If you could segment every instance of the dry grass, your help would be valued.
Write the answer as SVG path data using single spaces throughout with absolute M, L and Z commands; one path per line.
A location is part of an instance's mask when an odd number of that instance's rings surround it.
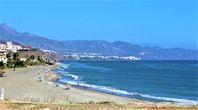
M 94 102 L 88 103 L 75 103 L 57 104 L 42 104 L 30 103 L 12 102 L 0 102 L 0 110 L 198 110 L 198 105 L 181 105 L 173 104 L 151 103 L 133 104 L 129 104 L 123 105 L 112 103 L 107 102 L 95 103 Z

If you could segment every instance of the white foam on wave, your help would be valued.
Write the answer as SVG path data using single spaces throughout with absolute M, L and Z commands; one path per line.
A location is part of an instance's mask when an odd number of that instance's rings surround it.
M 163 101 L 174 102 L 182 104 L 198 104 L 198 101 L 196 100 L 180 99 L 176 98 L 164 97 L 153 96 L 144 94 L 140 94 L 135 92 L 130 92 L 123 90 L 121 90 L 109 87 L 101 86 L 87 84 L 83 82 L 71 81 L 66 80 L 62 79 L 59 80 L 63 83 L 67 83 L 73 85 L 80 86 L 88 88 L 95 90 L 101 91 L 104 92 L 111 93 L 119 95 L 132 96 L 132 97 L 135 96 L 139 96 L 145 98 L 149 98 L 151 99 Z
M 58 74 L 66 76 L 68 76 L 72 77 L 73 80 L 78 80 L 80 77 L 76 75 L 72 74 L 71 74 L 68 72 L 64 71 L 60 69 L 59 69 L 55 71 L 59 73 Z
M 182 99 L 175 98 L 165 97 L 160 97 L 148 95 L 143 94 L 139 94 L 143 97 L 155 99 L 161 100 L 164 101 L 162 100 L 166 101 L 170 101 L 179 103 L 184 104 L 198 104 L 198 100 L 194 100 Z
M 73 78 L 74 80 L 78 80 L 79 78 L 79 76 L 73 74 L 69 74 L 71 73 L 65 71 L 65 69 L 68 69 L 70 65 L 70 64 L 59 63 L 60 67 L 61 68 L 57 68 L 56 72 L 58 72 L 58 74 L 63 75 L 69 76 Z
M 69 68 L 70 64 L 59 63 L 60 67 L 60 68 L 67 69 Z
M 67 73 L 67 74 L 65 75 L 70 76 L 75 80 L 78 80 L 79 78 L 79 76 L 72 74 Z
M 64 71 L 65 69 L 61 67 L 59 67 L 55 69 L 57 70 L 55 71 Z
M 58 74 L 65 75 L 68 73 L 70 72 L 63 71 L 65 70 L 57 69 L 56 71 Z

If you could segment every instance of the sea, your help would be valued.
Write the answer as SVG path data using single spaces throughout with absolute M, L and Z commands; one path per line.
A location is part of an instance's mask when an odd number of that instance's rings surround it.
M 55 70 L 57 74 L 63 76 L 56 82 L 59 83 L 66 84 L 70 84 L 74 86 L 82 88 L 101 92 L 127 97 L 134 98 L 147 101 L 158 102 L 174 102 L 184 104 L 198 104 L 198 61 L 64 61 L 60 63 L 60 67 Z

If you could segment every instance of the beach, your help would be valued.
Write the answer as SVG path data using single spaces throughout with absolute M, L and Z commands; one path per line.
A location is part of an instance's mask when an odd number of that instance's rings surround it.
M 80 110 L 84 109 L 89 110 L 100 110 L 102 109 L 107 110 L 111 109 L 124 110 L 134 110 L 138 109 L 143 110 L 154 110 L 152 109 L 161 110 L 168 110 L 172 109 L 177 110 L 183 110 L 187 109 L 192 110 L 198 110 L 197 105 L 178 104 L 174 103 L 166 102 L 148 102 L 131 98 L 123 97 L 94 91 L 72 87 L 68 90 L 64 90 L 64 85 L 57 85 L 50 80 L 54 80 L 59 77 L 51 70 L 56 69 L 57 65 L 55 66 L 37 66 L 22 68 L 17 68 L 15 72 L 11 69 L 6 70 L 6 77 L 0 77 L 0 88 L 5 88 L 5 100 L 3 101 L 0 100 L 0 109 L 5 110 L 3 109 L 10 110 L 27 109 L 50 110 Z M 38 78 L 41 77 L 42 81 Z
M 16 71 L 13 71 L 13 69 L 10 69 L 6 70 L 6 77 L 1 77 L 0 80 L 0 88 L 4 88 L 5 90 L 5 98 L 10 101 L 31 102 L 53 103 L 64 103 L 68 102 L 81 103 L 89 103 L 90 101 L 97 102 L 103 102 L 107 101 L 108 102 L 112 102 L 120 104 L 126 104 L 130 103 L 143 102 L 143 101 L 125 97 L 122 97 L 114 95 L 88 90 L 72 87 L 68 90 L 64 90 L 64 86 L 58 85 L 60 86 L 56 86 L 52 81 L 49 80 L 52 80 L 57 77 L 53 72 L 52 70 L 56 68 L 56 66 L 32 66 L 34 67 L 18 68 L 17 67 Z M 43 80 L 44 81 L 39 81 L 37 77 L 42 76 Z

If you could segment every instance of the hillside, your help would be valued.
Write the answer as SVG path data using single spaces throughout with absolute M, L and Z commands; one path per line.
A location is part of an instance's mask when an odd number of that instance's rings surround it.
M 5 51 L 6 49 L 7 53 L 6 51 L 7 54 L 10 53 L 12 54 L 16 52 L 19 54 L 19 58 L 24 58 L 22 59 L 26 58 L 25 59 L 31 56 L 32 55 L 36 58 L 34 59 L 38 59 L 38 57 L 44 58 L 42 59 L 46 61 L 51 61 L 55 62 L 60 61 L 62 57 L 58 54 L 55 52 L 46 50 L 42 50 L 38 48 L 32 48 L 32 47 L 27 45 L 23 45 L 17 42 L 12 42 L 5 40 L 1 40 L 0 38 L 0 50 Z M 8 43 L 11 43 L 12 47 L 8 48 Z
M 0 24 L 0 39 L 7 40 L 15 42 L 18 42 L 27 45 L 31 45 L 38 48 L 52 50 L 57 52 L 63 55 L 63 54 L 68 53 L 74 53 L 72 52 L 81 53 L 85 52 L 92 53 L 98 53 L 104 55 L 128 56 L 132 55 L 133 56 L 140 57 L 144 60 L 198 60 L 198 51 L 196 50 L 191 50 L 179 48 L 171 48 L 165 49 L 157 47 L 144 47 L 126 42 L 120 41 L 111 42 L 103 41 L 89 41 L 85 40 L 65 41 L 61 41 L 53 40 L 43 37 L 25 32 L 26 33 L 21 33 L 3 23 L 4 24 Z

